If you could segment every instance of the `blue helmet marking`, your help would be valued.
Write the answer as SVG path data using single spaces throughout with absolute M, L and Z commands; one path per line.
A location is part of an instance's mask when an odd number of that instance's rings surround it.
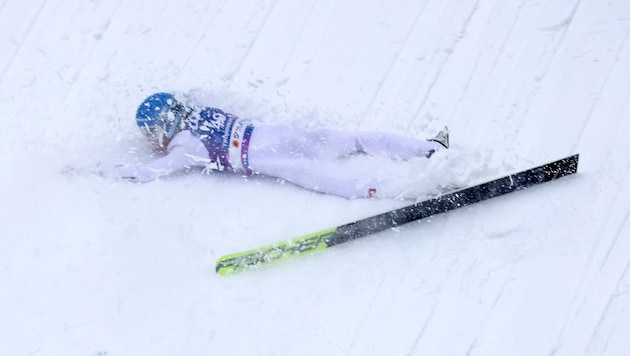
M 154 94 L 146 98 L 139 106 L 136 115 L 136 123 L 146 137 L 158 138 L 162 133 L 170 139 L 174 136 L 188 112 L 187 108 L 175 98 L 174 94 L 161 92 Z

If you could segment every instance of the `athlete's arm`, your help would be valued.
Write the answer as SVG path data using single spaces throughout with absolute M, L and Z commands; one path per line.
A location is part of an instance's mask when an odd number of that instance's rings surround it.
M 114 167 L 105 175 L 110 175 L 123 180 L 142 183 L 151 181 L 159 177 L 164 176 L 177 171 L 195 166 L 204 166 L 208 163 L 207 152 L 203 143 L 187 131 L 183 131 L 175 136 L 168 146 L 166 155 L 148 162 L 134 165 L 122 165 Z

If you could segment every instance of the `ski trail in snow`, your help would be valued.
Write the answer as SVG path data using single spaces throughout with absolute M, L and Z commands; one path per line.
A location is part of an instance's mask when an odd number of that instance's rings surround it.
M 478 330 L 476 332 L 476 336 L 470 345 L 467 351 L 467 355 L 471 355 L 475 348 L 477 344 L 479 339 L 483 338 L 487 331 L 487 325 L 490 319 L 495 315 L 492 314 L 496 313 L 496 310 L 500 303 L 512 278 L 513 274 L 516 264 L 516 262 L 512 262 L 506 275 L 500 283 L 499 289 L 496 293 L 489 308 L 484 311 L 484 316 L 480 321 Z
M 594 124 L 594 120 L 589 120 L 593 114 L 599 102 L 601 96 L 608 83 L 615 68 L 615 65 L 611 65 L 606 72 L 604 81 L 602 79 L 601 85 L 592 93 L 598 98 L 592 102 L 583 120 L 580 124 L 580 128 L 571 150 L 575 152 L 588 126 Z M 627 44 L 630 32 L 630 26 L 624 36 L 615 54 L 614 59 L 615 64 L 621 64 L 625 65 L 627 63 L 620 61 L 623 50 Z
M 430 323 L 437 308 L 437 303 L 433 304 L 430 310 L 428 315 L 424 321 L 421 328 L 420 329 L 418 335 L 410 347 L 408 354 L 410 356 L 419 354 L 416 351 L 420 342 L 425 334 L 425 332 L 427 329 Z
M 623 329 L 623 333 L 628 334 L 627 329 L 627 319 L 625 319 L 630 312 L 627 308 L 630 298 L 630 289 L 627 287 L 630 286 L 630 258 L 629 258 L 624 269 L 615 285 L 613 293 L 611 293 L 590 338 L 588 346 L 586 350 L 586 354 L 593 354 L 596 352 L 602 354 L 609 354 L 617 353 L 617 351 L 612 352 L 608 351 L 610 341 L 613 335 L 619 328 Z M 625 229 L 629 231 L 626 234 L 630 233 L 630 230 Z
M 42 14 L 44 8 L 48 2 L 44 1 L 40 3 L 35 15 L 32 18 L 28 25 L 28 28 L 26 32 L 20 39 L 16 39 L 19 45 L 15 50 L 7 63 L 4 67 L 0 76 L 0 84 L 4 81 L 5 76 L 13 64 L 15 60 L 20 54 L 24 48 L 24 45 L 33 34 L 33 29 L 38 23 Z M 3 51 L 7 50 L 3 47 Z M 30 6 L 33 3 L 29 3 Z
M 613 266 L 617 265 L 618 255 L 630 250 L 630 245 L 624 238 L 623 232 L 630 226 L 630 204 L 627 198 L 629 196 L 627 187 L 623 186 L 614 200 L 610 202 L 606 217 L 599 227 L 593 232 L 593 236 L 607 236 L 607 231 L 614 226 L 619 226 L 614 236 L 610 240 L 599 238 L 595 238 L 588 256 L 588 262 L 585 266 L 583 271 L 579 271 L 580 279 L 576 287 L 570 304 L 574 306 L 573 311 L 564 321 L 558 333 L 555 349 L 561 349 L 563 345 L 570 344 L 573 348 L 573 352 L 586 352 L 591 346 L 585 345 L 585 349 L 579 348 L 579 343 L 571 342 L 571 338 L 575 338 L 575 325 L 585 324 L 583 318 L 590 318 L 589 314 L 601 304 L 599 293 L 610 290 L 612 299 L 620 287 L 618 282 L 613 288 L 606 278 L 617 269 Z M 588 340 L 592 343 L 600 325 L 603 323 L 611 303 L 610 298 L 599 312 L 600 316 L 599 321 L 595 324 L 589 339 L 579 339 L 580 343 Z M 630 167 L 627 167 L 620 184 L 624 181 L 630 181 Z M 625 214 L 621 220 L 616 219 L 616 212 L 625 212 Z M 623 279 L 628 267 L 626 266 L 619 278 Z
M 400 62 L 400 58 L 404 50 L 407 46 L 413 33 L 418 30 L 420 24 L 419 20 L 423 14 L 428 2 L 425 2 L 419 10 L 413 22 L 413 24 L 406 33 L 404 38 L 401 42 L 400 46 L 396 52 L 394 57 L 389 66 L 385 72 L 382 78 L 378 81 L 379 85 L 377 90 L 373 94 L 368 104 L 365 108 L 363 113 L 358 117 L 365 118 L 368 112 L 372 110 L 375 104 L 378 97 L 381 93 L 383 88 L 383 84 L 388 78 L 394 69 L 396 65 Z
M 621 231 L 629 226 L 628 224 L 630 215 L 630 206 L 629 202 L 625 200 L 630 196 L 627 191 L 625 195 L 622 189 L 618 196 L 621 200 L 620 204 L 626 203 L 626 206 L 619 209 L 618 204 L 612 205 L 609 211 L 608 216 L 613 216 L 614 212 L 613 209 L 618 209 L 621 211 L 626 211 L 626 216 L 622 219 L 620 223 L 616 222 L 612 223 L 615 225 L 619 224 L 619 228 L 614 237 L 611 241 L 610 245 L 603 258 L 599 267 L 600 272 L 609 260 L 612 253 L 616 251 L 615 246 L 627 242 L 619 238 L 623 237 L 627 239 L 627 235 L 622 235 Z M 626 181 L 630 181 L 630 168 L 629 166 L 625 173 Z M 621 247 L 621 251 L 630 251 L 630 243 L 627 250 L 622 248 Z M 608 218 L 606 220 L 606 226 L 609 222 Z
M 282 72 L 286 72 L 288 67 L 290 66 L 294 57 L 297 48 L 303 41 L 303 37 L 311 20 L 315 13 L 315 9 L 318 5 L 318 1 L 313 1 L 309 9 L 309 15 L 303 23 L 299 30 L 299 33 L 292 45 L 288 55 L 285 60 L 282 67 Z M 326 18 L 325 23 L 328 23 L 334 10 L 338 3 L 336 2 L 329 14 Z M 313 46 L 313 50 L 315 51 L 321 40 L 321 36 Z
M 366 321 L 371 315 L 373 311 L 374 307 L 376 303 L 377 297 L 380 293 L 385 279 L 384 278 L 380 278 L 378 283 L 370 300 L 367 304 L 366 310 L 363 314 L 362 319 L 359 323 L 359 325 L 366 325 Z M 363 328 L 359 326 L 355 331 L 350 343 L 349 350 L 355 349 L 357 343 L 358 338 L 359 340 L 359 335 Z
M 85 69 L 92 63 L 94 59 L 94 55 L 98 48 L 100 44 L 95 41 L 87 52 L 82 62 L 77 69 L 76 72 L 71 75 L 71 81 L 66 83 L 68 86 L 68 90 L 64 93 L 63 97 L 59 101 L 59 105 L 67 104 L 69 97 L 74 90 L 81 90 L 81 88 L 77 88 L 76 85 L 82 78 L 82 75 Z M 119 6 L 115 6 L 110 14 L 107 18 L 105 22 L 100 26 L 99 31 L 99 35 L 102 37 L 105 33 L 109 27 L 112 20 L 116 15 L 121 7 Z
M 577 0 L 565 18 L 559 23 L 563 24 L 545 28 L 557 35 L 553 38 L 551 52 L 544 54 L 543 58 L 538 58 L 537 61 L 542 62 L 541 68 L 537 74 L 539 79 L 536 82 L 541 84 L 534 84 L 528 91 L 526 96 L 534 99 L 529 101 L 522 109 L 521 113 L 517 114 L 515 106 L 511 109 L 503 119 L 506 125 L 509 129 L 504 131 L 506 136 L 503 141 L 508 142 L 515 141 L 517 136 L 528 117 L 534 101 L 539 95 L 544 86 L 544 79 L 550 71 L 550 67 L 555 63 L 557 55 L 564 44 L 564 40 L 570 28 L 572 21 L 582 0 Z M 548 7 L 553 3 L 547 3 L 540 7 L 539 16 L 546 16 Z M 518 20 L 518 16 L 526 2 L 518 6 L 518 12 L 516 18 L 512 24 L 511 30 L 513 30 L 514 26 Z M 506 36 L 505 40 L 502 44 L 502 49 L 506 46 L 511 36 Z M 517 74 L 519 68 L 514 66 L 512 70 L 512 74 Z M 511 84 L 507 82 L 503 85 L 507 88 Z M 488 125 L 495 125 L 494 121 Z M 501 57 L 497 56 L 497 61 Z
M 446 56 L 442 59 L 439 65 L 439 68 L 434 75 L 430 80 L 425 93 L 421 101 L 417 105 L 413 117 L 418 117 L 423 109 L 424 109 L 429 99 L 432 89 L 435 85 L 449 60 L 449 59 L 454 52 L 456 47 L 463 37 L 461 35 L 456 37 L 452 43 L 448 47 L 450 50 Z M 472 7 L 468 15 L 463 22 L 459 27 L 459 33 L 465 33 L 466 29 L 471 22 L 481 1 L 482 0 L 477 0 Z
M 197 54 L 197 49 L 202 48 L 203 44 L 207 42 L 207 34 L 215 23 L 215 19 L 220 16 L 223 9 L 229 2 L 229 0 L 224 0 L 218 4 L 215 12 L 216 16 L 213 16 L 211 20 L 206 20 L 206 24 L 201 32 L 201 36 L 198 37 L 193 48 L 196 48 L 190 54 L 183 62 L 182 67 L 187 67 L 191 61 Z M 208 4 L 205 11 L 211 6 Z
M 266 10 L 265 14 L 261 22 L 258 26 L 258 28 L 254 36 L 250 40 L 246 47 L 246 49 L 239 60 L 235 68 L 231 72 L 226 75 L 227 78 L 235 78 L 236 74 L 240 72 L 252 49 L 255 45 L 257 40 L 263 33 L 262 29 L 264 28 L 268 21 L 270 16 L 273 12 L 279 0 L 274 0 L 270 8 Z M 229 83 L 227 87 L 229 89 L 232 83 Z M 253 13 L 256 14 L 256 12 Z

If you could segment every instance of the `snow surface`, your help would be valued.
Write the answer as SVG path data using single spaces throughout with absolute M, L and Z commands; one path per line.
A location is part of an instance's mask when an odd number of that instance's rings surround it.
M 630 4 L 629 0 L 504 1 L 500 0 L 393 0 L 124 1 L 0 0 L 0 200 L 0 355 L 629 355 L 630 351 Z M 581 152 L 579 175 L 369 237 L 322 252 L 227 278 L 216 275 L 213 269 L 217 257 L 330 227 L 404 204 L 395 200 L 348 200 L 307 191 L 273 180 L 221 175 L 180 175 L 139 186 L 86 174 L 61 174 L 70 166 L 141 161 L 153 154 L 132 122 L 135 109 L 143 97 L 160 90 L 175 90 L 243 116 L 270 122 L 295 122 L 347 129 L 373 129 L 425 137 L 449 125 L 453 147 L 430 172 L 405 167 L 421 186 L 432 186 L 444 173 L 465 180 L 508 173 Z

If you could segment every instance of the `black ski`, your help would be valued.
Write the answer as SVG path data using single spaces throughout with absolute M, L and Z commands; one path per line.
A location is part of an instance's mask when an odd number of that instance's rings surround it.
M 224 256 L 217 261 L 216 272 L 222 275 L 228 274 L 289 258 L 298 255 L 323 249 L 353 240 L 413 221 L 421 219 L 470 205 L 479 202 L 560 178 L 577 172 L 579 157 L 579 153 L 541 166 L 516 173 L 481 184 L 462 189 L 431 199 L 419 202 L 380 214 L 322 231 L 275 244 Z

